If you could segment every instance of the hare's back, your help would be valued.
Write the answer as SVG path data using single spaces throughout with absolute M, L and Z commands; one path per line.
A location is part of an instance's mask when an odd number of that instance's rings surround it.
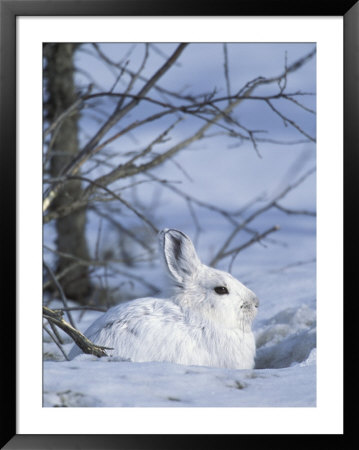
M 183 315 L 178 305 L 167 299 L 162 299 L 146 297 L 119 304 L 111 308 L 92 323 L 88 329 L 84 332 L 85 336 L 98 345 L 114 348 L 114 352 L 108 352 L 114 355 L 120 355 L 121 349 L 139 345 L 141 340 L 146 341 L 148 345 L 155 336 L 157 340 L 162 333 L 165 340 L 170 331 L 173 330 L 173 326 L 182 328 L 184 325 Z M 80 349 L 75 345 L 72 349 L 69 355 L 71 359 L 81 353 Z

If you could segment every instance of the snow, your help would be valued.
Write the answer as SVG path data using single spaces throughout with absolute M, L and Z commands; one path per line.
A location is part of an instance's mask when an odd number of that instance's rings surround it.
M 106 358 L 96 359 L 85 355 L 81 360 L 60 363 L 47 361 L 44 390 L 44 406 L 71 407 L 249 407 L 257 406 L 266 407 L 315 406 L 315 361 L 309 361 L 305 364 L 279 370 L 263 369 L 250 371 L 228 370 L 195 366 L 184 366 L 168 363 L 139 363 L 123 362 Z M 101 382 L 97 379 L 101 372 Z

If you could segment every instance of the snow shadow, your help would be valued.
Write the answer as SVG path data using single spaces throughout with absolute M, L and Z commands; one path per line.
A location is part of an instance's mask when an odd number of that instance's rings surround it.
M 302 305 L 301 307 L 297 308 L 292 307 L 284 309 L 272 317 L 262 322 L 261 326 L 256 332 L 256 343 L 257 349 L 255 365 L 255 369 L 278 368 L 282 368 L 289 367 L 307 360 L 311 352 L 316 346 L 316 312 L 306 305 Z

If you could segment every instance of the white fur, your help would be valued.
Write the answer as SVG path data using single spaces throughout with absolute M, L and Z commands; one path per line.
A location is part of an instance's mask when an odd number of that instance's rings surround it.
M 188 365 L 198 365 L 244 369 L 254 368 L 255 342 L 251 328 L 251 324 L 257 312 L 258 301 L 255 294 L 228 273 L 211 268 L 201 263 L 190 239 L 182 232 L 171 229 L 164 229 L 159 236 L 164 260 L 173 284 L 173 294 L 169 299 L 149 298 L 141 298 L 114 306 L 94 322 L 84 333 L 91 341 L 99 345 L 113 348 L 108 354 L 135 362 L 154 361 L 166 361 Z M 227 287 L 229 294 L 220 295 L 214 291 L 214 287 Z M 71 359 L 82 352 L 75 344 L 69 355 Z

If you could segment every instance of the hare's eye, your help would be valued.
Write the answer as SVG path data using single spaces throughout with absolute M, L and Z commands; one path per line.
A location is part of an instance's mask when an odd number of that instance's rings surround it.
M 227 288 L 223 286 L 217 286 L 219 287 L 215 287 L 214 290 L 218 295 L 222 295 L 229 294 L 229 292 Z

